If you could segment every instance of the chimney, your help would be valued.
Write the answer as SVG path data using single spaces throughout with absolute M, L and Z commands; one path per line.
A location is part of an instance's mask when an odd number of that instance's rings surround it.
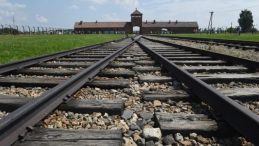
M 156 20 L 154 20 L 153 23 L 156 23 Z
M 83 21 L 81 21 L 80 20 L 79 25 L 82 25 Z
M 146 23 L 147 25 L 147 21 L 146 19 Z
M 169 25 L 171 22 L 171 20 L 169 20 Z
M 175 23 L 176 23 L 177 25 L 178 21 L 177 19 Z
M 96 22 L 94 23 L 97 23 L 97 19 Z

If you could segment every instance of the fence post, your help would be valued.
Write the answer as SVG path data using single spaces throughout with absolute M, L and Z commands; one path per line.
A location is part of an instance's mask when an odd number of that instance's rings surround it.
M 33 35 L 35 35 L 35 27 L 33 25 L 34 31 Z
M 11 33 L 12 36 L 12 30 L 11 25 L 9 25 Z
M 23 28 L 23 32 L 25 36 L 25 33 L 24 26 L 22 26 Z
M 4 28 L 2 24 L 1 27 L 2 25 L 2 31 L 4 37 Z
M 17 33 L 19 36 L 18 26 L 16 24 L 17 29 Z
M 29 31 L 29 36 L 30 34 L 30 27 L 28 25 Z

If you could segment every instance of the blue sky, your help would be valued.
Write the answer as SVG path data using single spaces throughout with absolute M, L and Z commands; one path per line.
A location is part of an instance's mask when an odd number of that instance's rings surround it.
M 7 25 L 13 25 L 12 17 L 15 16 L 16 25 L 21 26 L 23 25 L 39 27 L 66 28 L 73 28 L 74 22 L 82 20 L 85 21 L 130 21 L 130 15 L 136 8 L 143 13 L 143 21 L 147 20 L 150 21 L 156 20 L 157 21 L 176 21 L 174 20 L 183 21 L 197 21 L 200 27 L 204 28 L 208 26 L 210 16 L 209 12 L 214 10 L 213 27 L 223 27 L 230 26 L 231 22 L 233 22 L 233 26 L 238 26 L 237 20 L 241 10 L 247 8 L 252 11 L 256 27 L 259 28 L 259 0 L 0 0 L 0 24 Z M 224 12 L 229 11 L 231 12 Z

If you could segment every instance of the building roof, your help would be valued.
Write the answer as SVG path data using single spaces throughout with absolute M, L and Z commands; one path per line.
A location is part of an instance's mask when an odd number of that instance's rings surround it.
M 160 28 L 167 27 L 198 27 L 198 23 L 196 22 L 176 22 L 178 23 L 174 22 L 170 22 L 169 24 L 169 20 L 168 22 L 154 22 L 156 23 L 152 22 L 144 22 L 142 23 L 142 27 L 162 27 Z
M 74 28 L 120 28 L 131 27 L 131 22 L 82 22 L 81 26 L 80 23 L 81 22 L 76 22 L 74 26 Z
M 76 22 L 74 28 L 120 28 L 131 27 L 131 22 L 82 22 L 80 25 L 80 22 Z M 170 24 L 168 20 L 168 22 L 142 22 L 142 27 L 145 28 L 151 27 L 149 28 L 158 27 L 162 28 L 179 27 L 198 27 L 198 23 L 196 22 L 170 22 Z
M 144 15 L 136 9 L 131 15 Z

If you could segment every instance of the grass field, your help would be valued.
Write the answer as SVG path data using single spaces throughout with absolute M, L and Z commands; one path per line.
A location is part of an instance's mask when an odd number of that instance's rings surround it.
M 0 64 L 2 64 L 20 60 L 29 58 L 42 55 L 53 53 L 65 50 L 67 50 L 79 47 L 86 46 L 103 42 L 119 39 L 127 36 L 125 35 L 96 35 L 93 34 L 89 35 L 37 35 L 33 36 L 33 35 L 8 36 L 0 36 Z
M 221 39 L 237 40 L 250 41 L 258 41 L 259 43 L 259 33 L 255 34 L 244 34 L 240 33 L 242 34 L 239 36 L 236 34 L 215 34 L 209 35 L 211 34 L 206 34 L 202 33 L 204 34 L 167 34 L 164 36 L 172 36 L 187 37 L 204 38 Z

